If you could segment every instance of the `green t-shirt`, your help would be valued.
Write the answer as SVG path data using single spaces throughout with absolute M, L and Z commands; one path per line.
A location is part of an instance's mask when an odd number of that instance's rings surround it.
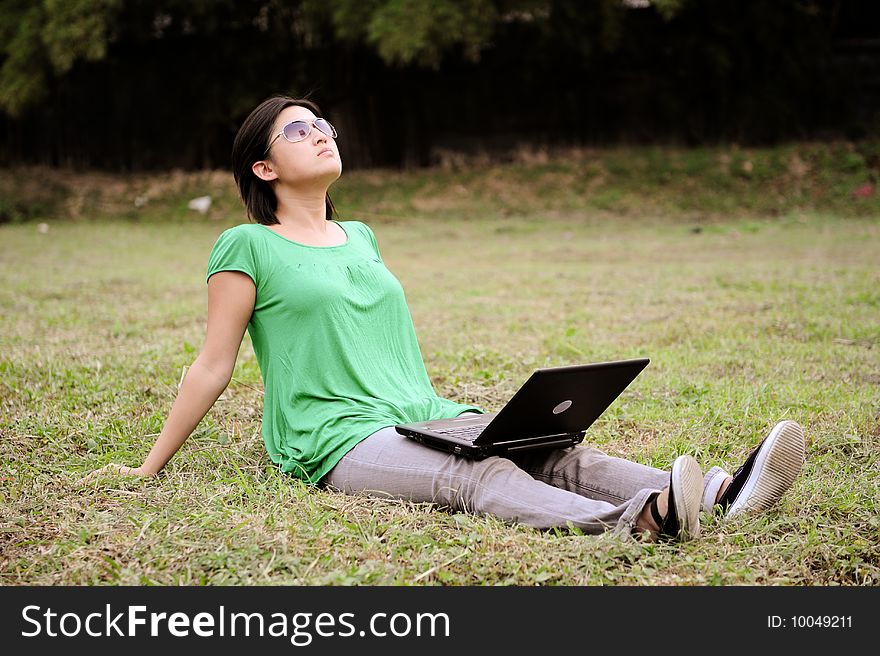
M 224 231 L 218 238 L 209 257 L 206 280 L 217 271 L 231 270 L 244 272 L 253 279 L 256 289 L 255 308 L 247 327 L 265 386 L 262 431 L 265 445 L 271 460 L 307 483 L 317 483 L 354 445 L 379 429 L 397 424 L 454 417 L 468 410 L 483 413 L 482 409 L 437 396 L 427 374 L 402 286 L 383 263 L 372 229 L 360 221 L 337 221 L 349 237 L 344 244 L 324 247 L 303 245 L 288 239 L 261 224 L 241 224 Z

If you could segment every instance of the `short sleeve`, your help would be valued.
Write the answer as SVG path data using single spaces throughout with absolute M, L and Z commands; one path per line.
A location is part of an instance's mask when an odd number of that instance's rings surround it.
M 378 247 L 376 238 L 371 228 L 365 223 L 361 222 L 361 224 L 364 228 L 375 252 L 380 261 L 383 261 Z
M 206 281 L 215 273 L 222 271 L 239 271 L 247 274 L 257 285 L 257 268 L 251 241 L 245 232 L 234 228 L 230 228 L 222 233 L 218 237 L 208 258 Z

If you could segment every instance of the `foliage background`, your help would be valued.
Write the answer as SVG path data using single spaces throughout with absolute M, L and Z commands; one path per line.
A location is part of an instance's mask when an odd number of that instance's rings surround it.
M 340 145 L 348 168 L 437 164 L 448 151 L 508 153 L 524 145 L 586 145 L 642 143 L 767 145 L 793 139 L 877 139 L 880 90 L 880 6 L 864 0 L 781 0 L 775 3 L 689 0 L 431 0 L 129 0 L 1 0 L 0 5 L 0 163 L 61 165 L 119 170 L 224 168 L 235 129 L 254 105 L 272 93 L 311 94 L 340 130 Z

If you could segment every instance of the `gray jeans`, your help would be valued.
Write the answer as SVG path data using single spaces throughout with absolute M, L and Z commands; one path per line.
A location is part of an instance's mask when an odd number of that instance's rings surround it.
M 431 502 L 453 510 L 492 515 L 506 521 L 525 524 L 540 529 L 565 528 L 570 524 L 587 533 L 600 533 L 608 530 L 630 534 L 650 495 L 669 484 L 669 472 L 610 456 L 595 448 L 582 446 L 525 452 L 509 457 L 490 457 L 483 460 L 471 460 L 430 448 L 398 434 L 393 427 L 386 427 L 369 436 L 348 452 L 323 480 L 324 484 L 350 494 L 362 493 L 417 502 Z M 723 471 L 715 467 L 705 475 L 704 485 L 714 487 Z

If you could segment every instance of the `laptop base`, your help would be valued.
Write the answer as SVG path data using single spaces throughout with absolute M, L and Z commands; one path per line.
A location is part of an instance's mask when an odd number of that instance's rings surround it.
M 480 445 L 453 442 L 446 438 L 434 438 L 430 435 L 422 432 L 411 431 L 403 427 L 397 426 L 397 432 L 417 442 L 436 449 L 477 460 L 481 460 L 491 456 L 498 456 L 503 457 L 526 451 L 566 448 L 581 443 L 585 435 L 585 431 L 575 434 L 566 434 L 555 436 L 544 436 L 531 443 L 527 440 L 516 440 L 515 442 Z

